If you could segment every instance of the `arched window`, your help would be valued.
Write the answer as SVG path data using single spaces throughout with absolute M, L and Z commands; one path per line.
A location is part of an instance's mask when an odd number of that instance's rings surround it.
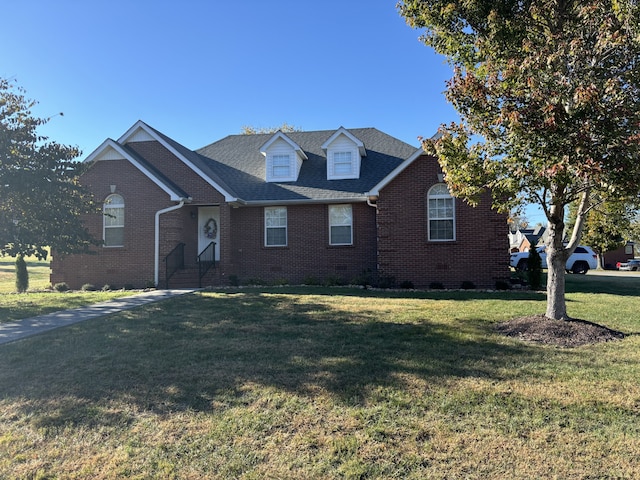
M 455 214 L 454 201 L 445 183 L 439 183 L 430 188 L 428 195 L 428 236 L 430 241 L 451 241 L 455 240 Z
M 105 247 L 119 247 L 124 246 L 124 201 L 123 197 L 117 194 L 111 194 L 105 200 L 103 206 L 103 238 Z

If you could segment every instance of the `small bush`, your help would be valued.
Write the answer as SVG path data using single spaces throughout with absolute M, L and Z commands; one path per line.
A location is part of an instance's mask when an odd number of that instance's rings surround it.
M 232 286 L 236 287 L 240 285 L 240 281 L 238 276 L 236 275 L 230 275 L 228 278 L 228 279 L 230 286 Z
M 82 291 L 95 291 L 97 290 L 95 286 L 93 284 L 87 283 L 88 284 L 83 284 L 81 288 Z
M 62 282 L 60 283 L 56 283 L 53 287 L 54 290 L 58 292 L 65 292 L 71 290 L 66 282 Z
M 304 278 L 303 283 L 304 285 L 317 286 L 321 285 L 323 283 L 317 277 L 309 276 L 308 276 Z
M 476 288 L 475 284 L 473 282 L 469 281 L 463 281 L 460 288 L 464 290 L 471 290 Z
M 370 268 L 363 271 L 350 282 L 353 285 L 359 285 L 365 287 L 369 286 L 374 284 L 374 275 Z
M 156 285 L 154 281 L 152 280 L 148 280 L 145 284 L 145 288 L 150 289 L 156 288 Z
M 401 281 L 400 288 L 403 289 L 414 289 L 414 284 L 410 281 L 406 280 L 402 282 Z
M 325 278 L 324 282 L 324 286 L 342 286 L 346 284 L 345 280 L 341 277 L 336 275 L 329 275 Z
M 497 280 L 495 286 L 496 290 L 510 290 L 511 286 L 510 286 L 509 282 L 508 282 L 504 280 Z
M 126 290 L 133 290 L 134 288 L 133 284 L 127 283 L 123 285 L 123 289 Z
M 107 284 L 105 284 L 102 288 L 101 290 L 105 292 L 110 291 L 115 289 L 111 286 L 112 285 Z
M 395 288 L 396 284 L 396 282 L 395 277 L 391 276 L 380 276 L 378 282 L 378 287 L 381 288 L 386 289 Z
M 26 263 L 22 255 L 17 255 L 15 263 L 16 278 L 16 282 L 15 284 L 17 292 L 22 293 L 26 292 L 28 288 L 29 284 L 28 272 Z
M 275 286 L 282 286 L 289 285 L 289 281 L 287 279 L 281 278 L 282 279 L 277 279 L 272 282 L 272 285 Z
M 266 285 L 266 283 L 263 279 L 255 278 L 251 278 L 247 280 L 247 284 L 249 285 L 256 286 L 261 286 Z
M 444 289 L 444 285 L 440 282 L 431 282 L 429 286 L 430 289 L 435 290 L 442 290 Z
M 529 251 L 527 277 L 531 290 L 539 290 L 541 286 L 542 282 L 542 263 L 540 255 L 537 249 L 532 245 Z

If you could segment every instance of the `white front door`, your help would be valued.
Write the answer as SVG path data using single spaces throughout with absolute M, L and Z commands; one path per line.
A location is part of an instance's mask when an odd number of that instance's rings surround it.
M 220 245 L 219 241 L 220 235 L 220 207 L 198 207 L 198 255 L 208 246 L 211 241 L 215 242 L 215 260 L 220 261 Z

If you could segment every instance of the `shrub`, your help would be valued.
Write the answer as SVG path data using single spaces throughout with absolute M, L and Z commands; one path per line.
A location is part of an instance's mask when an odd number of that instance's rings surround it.
M 496 290 L 510 290 L 511 286 L 510 285 L 507 281 L 503 280 L 497 280 L 495 286 Z
M 374 275 L 370 268 L 362 271 L 359 275 L 352 279 L 351 284 L 355 285 L 359 285 L 366 288 L 369 285 L 373 285 L 374 281 Z
M 26 292 L 28 288 L 29 284 L 27 266 L 23 256 L 21 255 L 17 255 L 15 263 L 16 275 L 16 284 L 15 282 L 17 292 L 22 293 Z
M 460 288 L 466 290 L 471 290 L 476 288 L 475 284 L 473 282 L 469 281 L 463 281 Z
M 414 289 L 414 284 L 410 281 L 406 280 L 402 282 L 401 281 L 400 288 L 405 289 Z
M 335 275 L 329 275 L 325 278 L 324 282 L 324 286 L 341 286 L 345 285 L 345 281 L 342 277 Z
M 396 282 L 395 277 L 391 276 L 380 276 L 378 282 L 378 286 L 379 288 L 388 289 L 393 288 L 396 286 Z
M 531 290 L 539 290 L 541 286 L 542 282 L 542 263 L 540 255 L 537 249 L 532 245 L 529 250 L 527 277 Z
M 56 283 L 53 287 L 54 290 L 58 292 L 65 292 L 70 290 L 70 289 L 67 283 L 63 282 L 59 283 Z
M 304 285 L 317 286 L 322 284 L 322 282 L 316 277 L 310 276 L 308 276 L 304 278 L 303 283 Z
M 83 284 L 81 288 L 82 291 L 95 291 L 97 290 L 95 286 L 93 284 L 87 283 L 88 284 Z
M 107 292 L 105 291 L 110 291 L 114 289 L 111 285 L 107 284 L 105 284 L 102 288 L 101 290 Z
M 228 278 L 228 279 L 230 286 L 232 286 L 236 287 L 240 285 L 240 281 L 238 276 L 236 275 L 230 275 Z
M 125 283 L 123 286 L 123 289 L 126 290 L 133 290 L 134 288 L 133 284 L 129 283 Z
M 444 289 L 444 285 L 440 282 L 431 282 L 429 286 L 430 289 L 436 290 L 440 290 Z
M 156 288 L 156 285 L 154 281 L 152 280 L 148 280 L 145 284 L 145 288 L 150 289 Z

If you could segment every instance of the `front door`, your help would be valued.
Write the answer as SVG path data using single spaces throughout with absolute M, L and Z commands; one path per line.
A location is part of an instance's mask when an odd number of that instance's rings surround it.
M 215 260 L 220 261 L 220 245 L 219 241 L 220 235 L 220 226 L 219 222 L 220 218 L 220 207 L 198 207 L 198 254 L 202 252 L 212 241 L 215 242 Z

